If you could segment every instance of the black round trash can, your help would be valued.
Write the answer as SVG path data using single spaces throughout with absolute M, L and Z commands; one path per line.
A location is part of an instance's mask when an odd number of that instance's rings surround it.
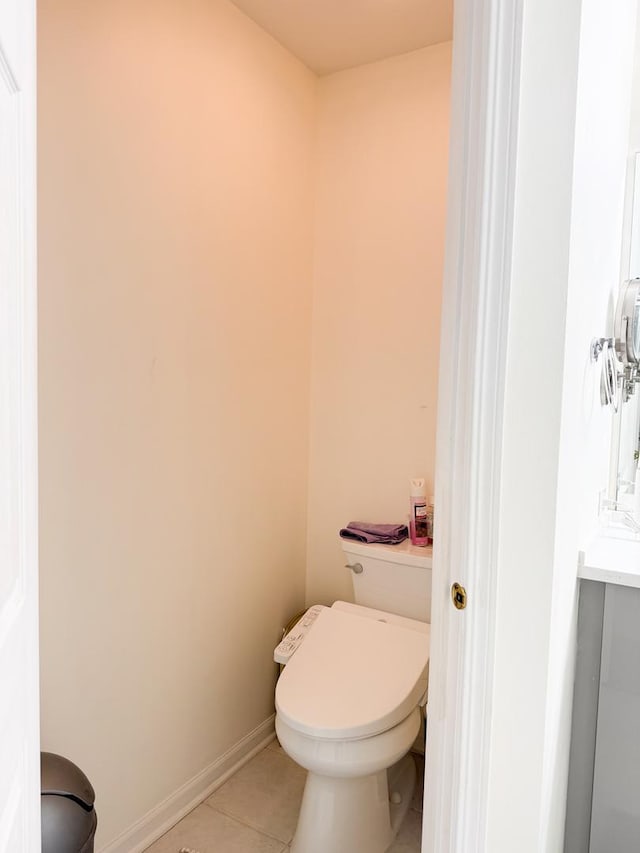
M 94 838 L 97 825 L 97 815 L 94 807 L 95 795 L 93 788 L 86 776 L 78 767 L 66 758 L 52 753 L 41 752 L 41 805 L 42 853 L 94 853 Z

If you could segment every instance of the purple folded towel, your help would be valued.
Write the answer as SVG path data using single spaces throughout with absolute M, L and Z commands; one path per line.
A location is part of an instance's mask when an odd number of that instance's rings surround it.
M 408 532 L 406 525 L 400 524 L 380 524 L 354 521 L 350 523 L 339 531 L 342 538 L 351 539 L 366 543 L 399 544 L 407 538 Z

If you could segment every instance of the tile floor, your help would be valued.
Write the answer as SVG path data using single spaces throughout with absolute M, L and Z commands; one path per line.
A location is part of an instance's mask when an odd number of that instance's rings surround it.
M 306 773 L 286 755 L 277 741 L 273 741 L 242 768 L 204 802 L 185 817 L 174 827 L 147 849 L 147 853 L 177 853 L 184 847 L 196 853 L 287 853 L 295 829 Z M 387 853 L 419 853 L 421 840 L 423 757 L 415 755 L 419 783 L 407 816 L 394 843 Z

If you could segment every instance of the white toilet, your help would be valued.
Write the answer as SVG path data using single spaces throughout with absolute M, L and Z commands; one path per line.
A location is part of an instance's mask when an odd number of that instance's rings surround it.
M 397 546 L 367 545 L 344 540 L 342 544 L 353 579 L 356 605 L 338 601 L 330 608 L 322 608 L 295 649 L 281 675 L 276 688 L 276 731 L 283 749 L 308 772 L 297 828 L 290 853 L 385 853 L 408 809 L 415 785 L 415 765 L 408 753 L 420 730 L 423 706 L 426 702 L 428 676 L 431 591 L 431 549 L 418 548 L 407 542 Z M 300 634 L 295 628 L 289 636 Z

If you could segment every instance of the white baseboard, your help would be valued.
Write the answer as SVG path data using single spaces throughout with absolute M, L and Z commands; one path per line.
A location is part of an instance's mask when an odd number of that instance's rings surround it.
M 208 797 L 234 773 L 275 738 L 274 721 L 276 715 L 272 715 L 238 742 L 219 758 L 183 785 L 115 839 L 100 849 L 96 853 L 140 853 L 165 833 L 183 817 Z

